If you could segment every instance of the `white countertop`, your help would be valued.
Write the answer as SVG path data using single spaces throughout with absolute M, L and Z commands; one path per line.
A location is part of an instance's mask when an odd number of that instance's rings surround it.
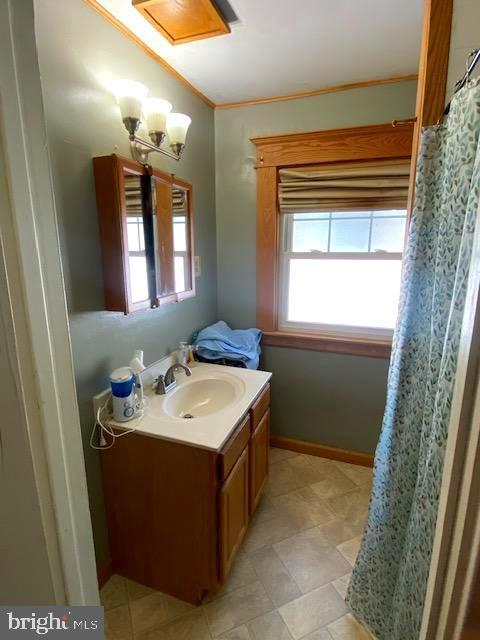
M 135 429 L 137 433 L 158 438 L 187 444 L 201 448 L 216 451 L 220 450 L 231 434 L 237 424 L 272 376 L 270 372 L 198 363 L 191 369 L 192 374 L 189 378 L 182 372 L 176 373 L 177 387 L 165 395 L 157 395 L 149 388 L 145 388 L 146 405 L 143 416 L 125 423 L 118 423 L 110 419 L 107 424 L 120 429 Z M 235 391 L 233 400 L 225 407 L 208 415 L 196 417 L 189 419 L 168 415 L 165 405 L 166 402 L 172 403 L 173 395 L 182 388 L 202 380 L 223 380 L 232 384 Z

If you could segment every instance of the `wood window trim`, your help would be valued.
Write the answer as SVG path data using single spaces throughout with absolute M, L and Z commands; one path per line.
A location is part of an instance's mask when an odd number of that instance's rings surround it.
M 414 126 L 412 122 L 393 128 L 391 123 L 386 124 L 257 138 L 250 139 L 256 147 L 257 171 L 257 255 L 256 262 L 257 304 L 257 325 L 263 332 L 263 344 L 267 345 L 384 358 L 390 358 L 391 340 L 378 340 L 278 331 L 278 273 L 280 222 L 278 211 L 278 170 L 283 167 L 319 164 L 327 165 L 338 162 L 408 160 L 411 156 Z
M 267 346 L 282 347 L 303 350 L 310 350 L 342 354 L 390 359 L 392 339 L 376 340 L 364 338 L 352 338 L 337 336 L 329 336 L 318 334 L 306 334 L 281 331 L 263 331 L 262 345 Z

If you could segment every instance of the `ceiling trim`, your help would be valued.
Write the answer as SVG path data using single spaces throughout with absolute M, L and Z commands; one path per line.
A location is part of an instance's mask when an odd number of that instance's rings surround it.
M 215 105 L 215 109 L 230 109 L 240 107 L 292 100 L 332 93 L 346 91 L 354 89 L 402 82 L 416 80 L 418 79 L 418 74 L 410 74 L 406 75 L 396 76 L 385 78 L 373 79 L 323 87 L 309 91 L 282 95 L 245 100 L 235 102 L 221 103 Z
M 149 47 L 135 34 L 109 12 L 96 0 L 83 0 L 99 13 L 126 36 L 143 49 L 143 51 L 155 60 L 171 75 L 183 84 L 206 104 L 212 108 L 215 108 L 215 104 L 211 100 L 195 87 L 185 78 L 153 50 Z
M 411 74 L 366 80 L 318 88 L 310 91 L 251 99 L 216 104 L 192 84 L 156 52 L 145 44 L 139 37 L 106 9 L 96 0 L 83 0 L 99 13 L 115 27 L 136 44 L 146 53 L 156 61 L 172 76 L 185 86 L 211 108 L 218 109 L 229 109 L 298 99 L 368 87 L 417 80 L 419 74 Z

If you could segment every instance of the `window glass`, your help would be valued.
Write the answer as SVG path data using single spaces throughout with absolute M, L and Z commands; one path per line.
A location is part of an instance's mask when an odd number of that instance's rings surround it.
M 280 278 L 282 304 L 279 324 L 291 324 L 310 329 L 324 325 L 371 330 L 392 330 L 396 319 L 400 288 L 401 262 L 406 223 L 406 210 L 387 210 L 383 211 L 352 211 L 286 214 L 282 215 L 286 242 Z M 383 256 L 382 252 L 396 255 Z
M 381 217 L 373 219 L 372 223 L 371 246 L 371 251 L 377 251 L 402 252 L 404 241 L 405 227 L 406 221 L 404 217 Z
M 185 282 L 185 258 L 181 256 L 176 256 L 174 259 L 175 286 L 176 292 L 180 292 L 184 291 L 186 287 Z
M 329 260 L 291 259 L 289 266 L 289 293 L 287 305 L 287 321 L 294 322 L 379 328 L 389 329 L 394 327 L 396 319 L 399 295 L 401 260 Z
M 369 244 L 370 218 L 359 218 L 357 219 L 332 219 L 330 250 L 332 252 L 368 252 Z
M 174 252 L 183 252 L 187 250 L 187 235 L 186 218 L 183 216 L 174 216 L 174 225 L 173 229 L 174 233 Z
M 324 219 L 310 220 L 302 219 L 293 221 L 292 251 L 297 252 L 324 251 L 328 251 L 329 223 L 328 219 Z
M 149 295 L 148 291 L 147 268 L 147 261 L 145 256 L 140 256 L 130 255 L 129 258 L 130 284 L 132 302 L 140 302 L 148 299 Z

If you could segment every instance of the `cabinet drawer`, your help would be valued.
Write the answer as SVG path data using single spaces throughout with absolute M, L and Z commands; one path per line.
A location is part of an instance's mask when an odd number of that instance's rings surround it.
M 247 414 L 226 444 L 220 454 L 220 479 L 223 480 L 226 478 L 237 461 L 248 442 L 250 437 L 250 416 Z
M 270 405 L 270 385 L 268 384 L 254 403 L 251 408 L 251 428 L 253 432 L 258 425 L 265 414 Z

